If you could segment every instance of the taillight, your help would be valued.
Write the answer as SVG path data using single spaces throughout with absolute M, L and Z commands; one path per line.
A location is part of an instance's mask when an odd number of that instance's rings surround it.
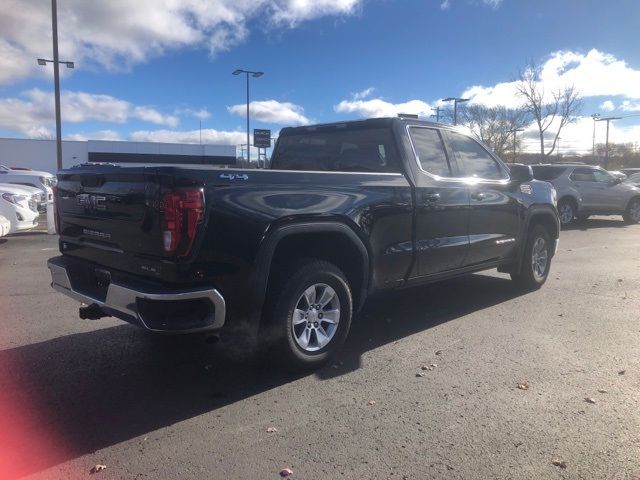
M 163 195 L 161 206 L 163 247 L 165 252 L 182 257 L 189 255 L 193 245 L 199 224 L 203 218 L 204 208 L 204 195 L 202 189 L 178 189 Z

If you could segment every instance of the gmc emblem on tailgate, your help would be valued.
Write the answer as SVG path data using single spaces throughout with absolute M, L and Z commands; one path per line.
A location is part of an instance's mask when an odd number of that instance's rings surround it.
M 106 210 L 106 205 L 104 202 L 106 201 L 106 197 L 98 195 L 90 194 L 78 194 L 76 197 L 76 204 L 84 207 L 89 210 Z

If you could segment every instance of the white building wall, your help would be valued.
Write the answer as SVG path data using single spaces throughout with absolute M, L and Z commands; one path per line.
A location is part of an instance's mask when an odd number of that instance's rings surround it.
M 217 155 L 235 157 L 237 148 L 233 145 L 183 144 L 140 142 L 105 141 L 91 141 L 63 141 L 62 149 L 63 159 L 63 167 L 68 168 L 74 165 L 88 162 L 88 151 L 97 152 L 161 154 L 169 154 L 203 156 Z M 56 173 L 56 146 L 54 140 L 0 138 L 0 164 L 8 166 L 25 167 L 35 170 Z
M 8 166 L 25 167 L 40 171 L 45 171 L 54 173 L 57 170 L 56 165 L 56 145 L 54 140 L 19 139 L 9 138 L 0 138 L 0 164 Z M 80 163 L 88 162 L 88 153 L 87 142 L 77 141 L 63 141 L 63 166 L 67 168 Z

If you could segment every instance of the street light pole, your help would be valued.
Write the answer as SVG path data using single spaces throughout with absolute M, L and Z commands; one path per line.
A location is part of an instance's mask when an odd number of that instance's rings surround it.
M 60 93 L 59 68 L 58 37 L 57 26 L 57 0 L 52 0 L 52 23 L 53 45 L 54 86 L 55 94 L 56 138 L 57 169 L 62 170 L 62 151 L 61 128 Z
M 247 133 L 246 131 L 247 145 L 247 161 L 250 165 L 250 100 L 249 79 L 249 75 L 250 75 L 256 78 L 262 76 L 265 72 L 251 71 L 241 69 L 237 69 L 231 73 L 234 75 L 238 75 L 242 73 L 246 74 L 246 125 Z
M 560 145 L 561 137 L 558 136 L 557 139 L 557 157 L 558 161 L 560 160 L 561 156 L 560 149 Z
M 604 118 L 599 118 L 594 121 L 606 121 L 606 133 L 605 156 L 605 160 L 604 169 L 608 168 L 609 160 L 609 131 L 610 121 L 613 120 L 618 120 L 623 118 L 621 117 L 608 117 Z
M 457 125 L 457 104 L 459 103 L 463 103 L 468 101 L 471 100 L 467 98 L 449 97 L 442 100 L 445 101 L 453 101 L 454 103 L 454 125 Z
M 590 116 L 593 120 L 593 125 L 592 146 L 592 158 L 595 163 L 595 134 L 596 120 L 600 117 L 600 113 L 595 113 Z

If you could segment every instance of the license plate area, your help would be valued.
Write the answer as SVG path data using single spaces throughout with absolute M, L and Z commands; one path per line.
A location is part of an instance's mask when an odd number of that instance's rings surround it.
M 70 282 L 74 290 L 91 298 L 103 302 L 106 300 L 107 293 L 111 280 L 111 275 L 109 271 L 104 269 L 78 263 L 71 266 L 67 270 Z

